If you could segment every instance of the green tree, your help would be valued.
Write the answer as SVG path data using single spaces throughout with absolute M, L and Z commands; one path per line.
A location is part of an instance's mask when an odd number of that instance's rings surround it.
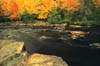
M 81 4 L 79 11 L 77 11 L 75 12 L 72 20 L 78 22 L 82 23 L 83 25 L 83 23 L 88 25 L 93 24 L 99 24 L 100 18 L 99 20 L 100 16 L 99 17 L 100 13 L 100 8 L 96 8 L 95 6 L 97 5 L 94 4 L 94 0 L 79 0 Z
M 47 19 L 48 22 L 53 23 L 68 23 L 72 21 L 72 19 L 74 12 L 73 11 L 69 11 L 61 9 L 57 9 L 59 10 L 52 11 L 49 15 Z
M 91 0 L 79 0 L 81 3 L 80 10 L 75 13 L 76 20 L 77 20 L 81 21 L 79 20 L 84 21 L 88 20 L 88 17 L 92 15 L 94 8 L 93 1 Z

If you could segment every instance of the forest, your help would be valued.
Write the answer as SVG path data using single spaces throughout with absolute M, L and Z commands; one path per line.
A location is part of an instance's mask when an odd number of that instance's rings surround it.
M 7 22 L 14 21 L 31 22 L 37 22 L 41 21 L 51 23 L 64 23 L 79 24 L 94 25 L 98 25 L 100 24 L 99 20 L 100 22 L 100 0 L 0 0 L 0 22 Z

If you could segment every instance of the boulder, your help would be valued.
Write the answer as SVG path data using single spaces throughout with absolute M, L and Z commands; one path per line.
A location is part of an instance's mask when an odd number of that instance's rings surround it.
M 22 61 L 22 62 L 17 65 L 19 66 L 68 66 L 68 64 L 64 61 L 63 61 L 61 57 L 59 57 L 51 55 L 47 55 L 36 53 L 32 54 L 32 55 L 28 57 L 26 61 Z
M 20 42 L 12 40 L 0 40 L 0 64 L 2 64 L 2 62 L 3 62 L 16 55 L 16 54 L 20 54 L 22 50 L 24 43 L 25 42 Z

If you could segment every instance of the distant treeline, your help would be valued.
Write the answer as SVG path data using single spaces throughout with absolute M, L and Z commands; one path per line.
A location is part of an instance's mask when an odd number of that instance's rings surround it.
M 78 24 L 85 24 L 89 25 L 94 24 L 92 25 L 97 24 L 97 25 L 100 24 L 100 0 L 4 0 L 0 1 L 0 22 L 18 21 L 19 19 L 19 21 L 28 22 L 38 22 L 40 21 L 52 23 L 69 23 L 73 24 L 71 23 Z

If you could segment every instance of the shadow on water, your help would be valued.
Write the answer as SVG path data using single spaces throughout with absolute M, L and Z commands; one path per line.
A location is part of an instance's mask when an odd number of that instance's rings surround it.
M 100 66 L 100 48 L 92 48 L 87 45 L 84 46 L 84 45 L 82 45 L 82 43 L 84 44 L 85 42 L 83 43 L 83 42 L 77 40 L 77 42 L 73 40 L 66 40 L 66 43 L 65 40 L 59 39 L 58 38 L 62 36 L 63 35 L 61 35 L 57 33 L 46 33 L 48 34 L 44 33 L 40 34 L 41 33 L 32 33 L 30 34 L 26 33 L 26 34 L 22 32 L 17 32 L 13 37 L 13 39 L 17 39 L 19 41 L 24 41 L 25 45 L 24 43 L 23 51 L 27 51 L 30 54 L 34 53 L 38 53 L 50 55 L 54 55 L 62 57 L 69 65 L 70 66 Z

